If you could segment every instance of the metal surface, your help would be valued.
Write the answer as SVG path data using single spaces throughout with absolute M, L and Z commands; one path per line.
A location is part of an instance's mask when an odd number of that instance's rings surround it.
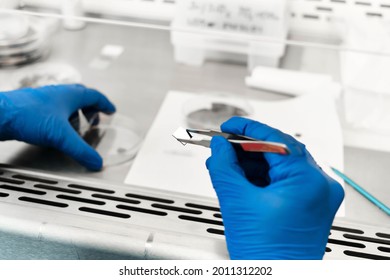
M 208 232 L 220 232 L 222 228 L 222 219 L 214 216 L 220 213 L 217 204 L 211 199 L 188 197 L 172 193 L 102 182 L 75 180 L 31 172 L 1 168 L 0 183 L 0 201 L 1 217 L 0 222 L 2 230 L 17 235 L 26 235 L 34 239 L 59 242 L 76 246 L 104 250 L 110 253 L 132 258 L 153 259 L 204 259 L 227 258 L 225 244 L 222 236 Z
M 225 245 L 222 218 L 217 202 L 211 199 L 176 194 L 162 191 L 88 180 L 78 180 L 3 167 L 0 171 L 0 224 L 3 231 L 17 235 L 30 236 L 33 240 L 46 241 L 54 241 L 82 248 L 90 248 L 103 250 L 114 256 L 141 259 L 228 259 L 228 254 Z M 336 220 L 330 235 L 325 259 L 377 259 L 390 260 L 390 228 L 371 227 L 359 224 L 348 224 Z

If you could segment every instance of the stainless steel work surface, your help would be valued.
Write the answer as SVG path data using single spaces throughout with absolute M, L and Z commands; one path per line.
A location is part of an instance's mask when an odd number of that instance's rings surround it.
M 218 204 L 214 199 L 157 190 L 88 179 L 80 180 L 26 171 L 0 166 L 0 181 L 4 183 L 0 185 L 0 226 L 2 230 L 3 243 L 0 258 L 9 258 L 8 251 L 14 254 L 16 248 L 22 252 L 31 247 L 27 255 L 16 255 L 16 258 L 36 258 L 48 253 L 51 259 L 72 258 L 72 253 L 81 258 L 175 259 L 228 259 L 228 254 L 226 248 L 222 218 Z M 384 227 L 376 227 L 353 223 L 347 223 L 337 219 L 333 224 L 326 249 L 325 259 L 366 259 L 389 260 L 390 230 Z M 8 236 L 22 244 L 13 247 L 5 240 Z M 65 247 L 65 253 L 55 254 L 60 247 Z
M 289 97 L 281 95 L 253 90 L 246 87 L 243 80 L 247 73 L 247 67 L 239 63 L 206 62 L 202 67 L 194 67 L 176 64 L 173 58 L 173 50 L 168 32 L 156 30 L 108 25 L 90 24 L 83 30 L 70 32 L 60 29 L 55 36 L 51 53 L 47 61 L 67 62 L 80 71 L 84 83 L 103 92 L 115 103 L 120 114 L 136 119 L 142 133 L 145 134 L 150 126 L 167 92 L 171 90 L 180 90 L 200 93 L 210 91 L 238 93 L 248 97 L 266 100 L 281 100 Z M 104 168 L 103 172 L 88 172 L 68 158 L 55 151 L 36 147 L 13 141 L 0 143 L 0 162 L 6 164 L 58 176 L 77 178 L 90 178 L 95 182 L 100 179 L 115 184 L 122 184 L 132 163 Z M 345 172 L 386 204 L 390 205 L 390 192 L 386 184 L 389 177 L 386 166 L 390 166 L 390 153 L 345 147 Z M 386 229 L 390 228 L 390 218 L 348 186 L 346 186 L 346 217 L 338 221 L 343 222 L 374 226 Z M 98 56 L 102 47 L 107 44 L 122 45 L 125 49 L 124 54 L 112 62 L 108 68 L 103 70 L 91 68 L 89 63 Z M 302 63 L 307 64 L 307 57 L 304 49 L 297 47 L 289 47 L 283 63 L 286 68 L 298 68 Z M 333 71 L 334 64 L 326 62 L 328 57 L 335 57 L 334 52 L 323 50 L 322 62 L 313 64 L 313 70 Z M 11 249 L 23 243 L 23 237 L 10 232 L 3 236 L 10 245 L 8 257 L 15 257 L 15 252 Z M 48 245 L 47 253 L 40 251 L 41 255 L 53 257 L 55 254 L 49 248 L 67 248 L 70 255 L 59 254 L 65 258 L 77 258 L 73 251 L 60 243 L 55 243 L 55 237 L 52 246 Z M 83 258 L 111 258 L 116 258 L 124 252 L 114 252 L 115 255 L 91 253 L 86 252 Z M 5 71 L 0 70 L 0 78 L 5 78 L 15 70 L 9 69 Z M 104 226 L 108 228 L 112 225 L 108 223 Z M 39 256 L 32 253 L 31 258 Z M 2 217 L 7 215 L 2 211 Z

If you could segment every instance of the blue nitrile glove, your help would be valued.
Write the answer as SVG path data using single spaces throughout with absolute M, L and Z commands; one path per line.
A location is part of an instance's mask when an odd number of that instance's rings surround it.
M 79 85 L 61 85 L 59 86 L 49 86 L 38 88 L 29 88 L 13 91 L 0 93 L 0 140 L 17 140 L 26 142 L 31 144 L 55 148 L 70 156 L 89 169 L 94 170 L 100 170 L 102 167 L 102 159 L 98 153 L 81 138 L 69 122 L 70 116 L 75 116 L 80 108 L 87 115 L 94 111 L 101 111 L 107 114 L 111 114 L 115 112 L 115 107 L 107 98 L 98 91 Z
M 341 186 L 322 171 L 302 144 L 292 137 L 266 125 L 243 118 L 235 117 L 225 122 L 221 127 L 222 131 L 252 137 L 260 140 L 285 143 L 291 151 L 291 155 L 282 155 L 270 153 L 245 153 L 232 146 L 227 140 L 220 136 L 214 137 L 211 142 L 212 156 L 207 160 L 207 164 L 213 185 L 218 196 L 225 229 L 225 235 L 229 254 L 232 259 L 322 259 L 324 254 L 330 230 L 335 214 L 343 199 L 344 192 Z

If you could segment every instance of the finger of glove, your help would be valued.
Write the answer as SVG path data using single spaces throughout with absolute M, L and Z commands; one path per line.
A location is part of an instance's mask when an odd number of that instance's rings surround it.
M 335 215 L 339 208 L 344 198 L 345 194 L 343 187 L 336 181 L 331 178 L 328 179 L 331 181 L 330 186 L 330 202 L 332 211 L 334 211 L 334 215 Z
M 256 121 L 240 117 L 233 117 L 221 125 L 221 130 L 224 132 L 247 136 L 253 138 L 258 139 L 264 141 L 276 142 L 286 144 L 290 151 L 290 156 L 299 156 L 307 158 L 308 162 L 313 160 L 303 144 L 293 138 L 293 137 L 267 125 Z M 270 165 L 271 169 L 274 166 L 287 161 L 286 155 L 282 155 L 273 153 L 264 153 L 265 157 Z
M 79 112 L 77 111 L 73 113 L 69 118 L 69 122 L 73 128 L 77 131 L 81 130 L 80 129 L 80 123 Z
M 83 140 L 71 126 L 69 123 L 63 125 L 63 138 L 61 142 L 56 147 L 64 153 L 71 157 L 82 165 L 91 170 L 96 171 L 101 170 L 103 163 L 101 156 L 90 146 Z
M 218 196 L 226 194 L 222 193 L 227 191 L 231 192 L 235 192 L 239 191 L 241 185 L 245 185 L 249 183 L 245 176 L 244 172 L 239 165 L 235 151 L 231 144 L 224 138 L 220 136 L 216 136 L 212 138 L 210 146 L 212 153 L 211 157 L 207 160 L 206 164 L 214 187 L 216 191 Z
M 330 210 L 334 212 L 333 215 L 336 214 L 336 213 L 342 202 L 344 198 L 345 194 L 344 190 L 340 183 L 339 183 L 330 176 L 321 168 L 317 166 L 315 167 L 318 168 L 318 172 L 324 177 L 325 177 L 328 183 L 330 195 L 329 194 L 330 204 Z
M 93 107 L 85 107 L 87 108 L 83 108 L 82 111 L 83 114 L 87 120 L 88 124 L 91 126 L 95 126 L 99 124 L 100 120 L 99 112 Z
M 69 85 L 67 89 L 72 89 L 71 93 L 74 93 L 73 97 L 76 101 L 74 103 L 76 107 L 72 108 L 74 112 L 75 111 L 82 108 L 89 107 L 93 107 L 97 110 L 107 114 L 113 114 L 116 110 L 115 106 L 111 103 L 107 97 L 98 91 L 94 89 L 88 88 L 82 85 L 77 84 L 75 85 Z

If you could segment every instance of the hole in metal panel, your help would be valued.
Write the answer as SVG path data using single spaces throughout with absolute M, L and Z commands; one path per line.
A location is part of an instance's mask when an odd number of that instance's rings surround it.
M 134 207 L 126 205 L 117 205 L 117 208 L 120 209 L 132 211 L 138 212 L 155 215 L 162 216 L 166 216 L 167 214 L 166 212 L 158 211 L 147 209 L 136 207 Z
M 78 209 L 81 211 L 86 212 L 103 215 L 115 217 L 127 219 L 130 218 L 130 215 L 116 212 L 109 211 L 92 208 L 86 207 L 82 207 Z
M 36 182 L 46 184 L 55 184 L 59 183 L 57 181 L 45 179 L 34 177 L 22 175 L 14 175 L 11 177 L 18 179 L 23 180 Z
M 378 13 L 367 12 L 366 15 L 370 17 L 382 17 L 382 14 Z
M 10 194 L 0 192 L 0 197 L 8 197 L 9 195 Z
M 219 218 L 222 219 L 222 215 L 218 213 L 216 213 L 213 215 L 215 218 Z
M 40 204 L 57 207 L 64 208 L 68 207 L 68 204 L 62 203 L 46 200 L 39 199 L 28 197 L 19 197 L 18 199 L 22 201 L 34 203 Z
M 318 7 L 316 8 L 319 12 L 320 11 L 332 12 L 334 10 L 332 8 L 328 7 Z
M 380 246 L 379 248 L 378 246 L 378 250 L 382 252 L 390 253 L 390 248 L 388 247 L 384 247 Z
M 317 15 L 313 15 L 305 14 L 304 13 L 303 18 L 310 19 L 318 19 L 321 18 Z
M 335 244 L 349 247 L 360 248 L 365 248 L 366 246 L 364 244 L 353 242 L 341 240 L 335 239 L 328 239 L 328 243 L 333 244 Z
M 189 203 L 184 204 L 188 207 L 200 209 L 204 210 L 208 210 L 218 212 L 220 212 L 220 209 L 216 207 L 214 207 L 206 206 L 197 204 Z
M 368 237 L 364 236 L 357 236 L 349 234 L 344 234 L 343 236 L 346 238 L 355 240 L 368 242 L 381 244 L 390 245 L 390 240 L 386 240 L 375 238 Z
M 108 194 L 112 194 L 116 192 L 115 191 L 104 189 L 92 187 L 86 186 L 75 184 L 69 184 L 68 187 L 76 189 L 91 191 L 104 193 Z
M 350 256 L 367 259 L 378 260 L 390 260 L 390 257 L 388 257 L 377 255 L 364 253 L 347 250 L 343 252 L 345 253 L 343 254 Z
M 168 205 L 156 204 L 155 203 L 151 205 L 153 207 L 162 209 L 167 210 L 175 211 L 180 212 L 192 214 L 198 214 L 196 215 L 202 214 L 202 212 L 198 210 L 195 210 L 186 208 L 176 207 Z
M 376 233 L 376 236 L 383 238 L 385 238 L 390 239 L 390 234 L 382 233 Z
M 104 205 L 105 203 L 106 202 L 95 200 L 89 199 L 77 197 L 65 195 L 57 195 L 56 197 L 60 199 L 85 203 L 97 205 Z
M 209 224 L 218 225 L 223 226 L 223 222 L 214 220 L 202 218 L 189 216 L 184 215 L 180 215 L 179 218 L 183 220 L 185 220 L 197 222 Z
M 19 185 L 24 184 L 24 181 L 11 179 L 9 178 L 0 177 L 0 182 L 11 183 L 11 184 L 15 184 Z
M 325 248 L 325 252 L 330 253 L 328 252 L 332 252 L 331 248 L 327 247 Z
M 39 184 L 35 184 L 34 187 L 36 188 L 48 190 L 60 192 L 75 194 L 79 194 L 82 192 L 77 190 L 67 189 L 63 188 L 54 186 Z
M 8 185 L 2 184 L 4 185 L 0 185 L 0 188 L 3 189 L 15 191 L 27 193 L 31 194 L 40 195 L 45 195 L 46 193 L 46 192 L 30 189 L 19 187 Z
M 362 2 L 356 1 L 355 4 L 358 5 L 367 6 L 371 6 L 371 3 L 367 2 Z
M 362 230 L 351 228 L 342 227 L 338 226 L 332 226 L 331 229 L 337 231 L 341 231 L 351 233 L 360 234 L 364 234 L 364 232 Z
M 126 197 L 130 197 L 135 198 L 146 200 L 157 202 L 164 203 L 172 204 L 175 202 L 172 200 L 170 200 L 159 198 L 147 196 L 134 194 L 128 193 L 127 192 Z
M 105 199 L 113 201 L 121 202 L 133 204 L 140 204 L 141 202 L 137 200 L 128 199 L 119 197 L 105 195 L 99 194 L 92 194 L 92 197 L 103 199 Z
M 208 233 L 220 235 L 224 235 L 224 230 L 221 230 L 212 228 L 208 228 L 207 231 Z

